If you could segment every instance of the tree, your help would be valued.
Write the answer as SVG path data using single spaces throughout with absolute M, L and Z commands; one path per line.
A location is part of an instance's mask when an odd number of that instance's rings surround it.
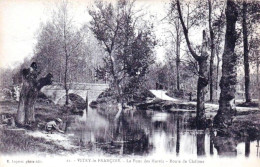
M 244 66 L 245 80 L 244 86 L 245 84 L 245 96 L 246 102 L 250 102 L 251 101 L 250 88 L 250 82 L 251 84 L 250 77 L 250 57 L 252 54 L 252 52 L 250 56 L 250 47 L 251 40 L 254 40 L 259 28 L 258 25 L 259 25 L 260 15 L 259 16 L 260 10 L 260 5 L 259 1 L 253 1 L 243 0 L 242 3 L 239 3 L 240 11 L 241 9 L 241 14 L 239 18 L 241 18 L 240 23 L 241 21 L 242 27 L 243 49 L 243 56 L 244 60 L 243 62 Z
M 198 74 L 199 76 L 197 84 L 197 97 L 196 120 L 197 128 L 200 129 L 205 128 L 205 123 L 206 119 L 205 114 L 205 98 L 206 88 L 208 84 L 208 69 L 207 60 L 209 55 L 208 54 L 208 39 L 204 30 L 203 33 L 203 40 L 201 48 L 201 54 L 200 56 L 196 53 L 191 44 L 188 33 L 189 32 L 187 27 L 191 25 L 188 25 L 188 21 L 187 24 L 188 26 L 185 25 L 182 13 L 182 9 L 179 0 L 176 0 L 176 3 L 178 15 L 182 26 L 184 35 L 188 49 L 193 58 L 197 61 L 199 68 Z M 196 20 L 193 20 L 192 24 L 196 24 Z
M 143 24 L 142 30 L 138 30 L 138 19 L 143 15 L 137 16 L 134 15 L 139 12 L 134 10 L 134 2 L 126 0 L 119 0 L 115 5 L 105 3 L 101 1 L 96 3 L 96 9 L 88 11 L 92 18 L 91 25 L 91 29 L 95 36 L 102 45 L 106 53 L 104 59 L 104 67 L 99 70 L 100 74 L 102 70 L 106 70 L 102 74 L 108 74 L 110 79 L 112 88 L 116 94 L 118 102 L 122 107 L 129 94 L 131 95 L 140 87 L 149 66 L 153 62 L 152 51 L 155 43 L 152 34 L 151 27 L 147 24 Z
M 215 19 L 212 26 L 214 31 L 215 37 L 215 53 L 217 58 L 216 73 L 216 85 L 215 83 L 216 88 L 214 89 L 218 90 L 219 84 L 219 68 L 221 60 L 220 53 L 221 55 L 222 49 L 222 43 L 224 36 L 225 17 L 224 10 L 225 5 L 221 11 L 221 14 Z
M 209 8 L 208 6 L 209 13 L 208 20 L 210 36 L 210 47 L 211 51 L 210 56 L 210 62 L 209 77 L 209 81 L 210 85 L 209 83 L 210 93 L 210 100 L 212 103 L 213 99 L 213 67 L 215 52 L 215 51 L 214 34 L 212 26 L 212 4 L 211 0 L 208 0 L 208 4 Z
M 260 33 L 256 33 L 252 38 L 249 43 L 249 49 L 250 47 L 249 52 L 250 50 L 249 55 L 252 55 L 248 58 L 250 58 L 250 61 L 253 68 L 255 65 L 256 77 L 256 88 L 255 90 L 257 91 L 258 103 L 260 109 L 260 84 L 259 73 L 260 75 L 259 70 L 260 62 L 259 53 L 259 49 L 260 39 L 258 38 L 259 34 Z
M 250 77 L 249 60 L 249 56 L 248 39 L 247 21 L 247 2 L 244 0 L 243 1 L 243 10 L 242 8 L 243 14 L 243 22 L 242 20 L 243 35 L 244 53 L 244 63 L 245 81 L 245 94 L 246 102 L 250 102 L 251 101 L 250 92 Z
M 74 82 L 82 82 L 91 81 L 94 77 L 90 71 L 90 67 L 93 63 L 92 62 L 92 58 L 90 55 L 92 51 L 89 46 L 90 44 L 85 41 L 85 37 L 87 32 L 86 26 L 82 26 L 76 27 L 73 23 L 73 19 L 69 11 L 69 5 L 67 1 L 63 1 L 53 12 L 52 19 L 43 24 L 40 29 L 37 38 L 37 43 L 35 49 L 35 55 L 32 59 L 37 62 L 44 72 L 52 73 L 54 77 L 54 81 L 62 84 L 65 90 L 66 96 L 66 104 L 68 104 L 68 94 L 70 87 L 69 83 Z M 93 38 L 89 37 L 88 39 L 94 43 Z
M 232 118 L 235 114 L 236 113 L 235 104 L 236 82 L 237 82 L 236 78 L 237 74 L 236 70 L 237 62 L 237 56 L 234 52 L 236 42 L 237 38 L 236 29 L 236 23 L 238 18 L 238 14 L 237 5 L 234 0 L 227 0 L 226 11 L 225 10 L 226 16 L 226 27 L 225 44 L 223 56 L 222 71 L 222 75 L 220 83 L 221 92 L 219 100 L 219 109 L 214 119 L 214 125 L 220 128 L 226 128 L 230 125 L 232 124 Z
M 61 48 L 63 56 L 64 61 L 65 59 L 64 69 L 65 67 L 64 76 L 64 87 L 66 95 L 66 99 L 65 104 L 68 105 L 68 99 L 69 99 L 68 95 L 69 87 L 68 82 L 68 78 L 69 62 L 72 55 L 76 53 L 73 51 L 75 51 L 82 40 L 82 38 L 79 38 L 81 40 L 75 40 L 79 37 L 80 37 L 80 33 L 73 33 L 72 29 L 72 25 L 71 22 L 72 22 L 71 18 L 68 17 L 68 3 L 69 2 L 65 1 L 63 3 L 62 1 L 60 8 L 59 8 L 57 24 L 60 31 L 60 35 L 62 36 L 61 41 L 62 48 Z
M 213 102 L 213 66 L 215 54 L 215 40 L 214 42 L 215 38 L 214 33 L 212 25 L 212 1 L 210 0 L 208 0 L 208 7 L 209 13 L 208 20 L 210 36 L 210 51 L 211 49 L 210 58 L 209 75 L 209 80 L 210 96 L 210 101 Z
M 210 54 L 209 75 L 209 89 L 210 101 L 213 102 L 214 90 L 214 77 L 215 79 L 215 89 L 218 90 L 218 86 L 219 68 L 220 60 L 221 62 L 220 54 L 222 51 L 222 43 L 224 34 L 223 31 L 225 24 L 224 15 L 224 11 L 225 5 L 223 1 L 216 1 L 208 0 L 207 7 L 209 15 L 208 16 L 208 22 L 210 37 L 210 49 L 211 53 Z M 216 74 L 214 69 L 215 65 L 214 60 L 215 62 L 215 55 L 217 59 L 216 68 Z
M 16 119 L 17 124 L 21 126 L 27 125 L 31 126 L 31 124 L 35 122 L 35 117 L 34 108 L 35 104 L 38 94 L 42 87 L 49 85 L 52 83 L 52 74 L 48 74 L 44 77 L 37 79 L 39 74 L 39 72 L 37 69 L 37 65 L 34 61 L 29 69 L 24 69 L 20 72 L 22 72 L 22 87 L 20 95 L 19 103 L 18 108 Z
M 173 33 L 170 29 L 168 32 L 170 32 L 171 35 L 174 40 L 173 41 L 175 46 L 174 47 L 174 52 L 176 56 L 175 55 L 176 71 L 176 87 L 179 92 L 180 88 L 180 64 L 181 60 L 180 58 L 181 54 L 180 54 L 182 38 L 182 31 L 179 19 L 175 17 L 176 16 L 172 14 L 172 10 L 170 10 L 169 17 L 169 23 L 173 26 L 174 30 Z
M 178 73 L 177 75 L 177 70 L 174 69 L 178 69 L 176 67 L 176 61 L 174 57 L 173 56 L 174 53 L 171 46 L 170 49 L 166 52 L 166 56 L 164 62 L 167 70 L 166 72 L 167 86 L 169 90 L 173 90 L 177 88 L 179 86 L 176 84 L 180 84 L 181 83 L 177 81 L 178 78 L 177 77 Z

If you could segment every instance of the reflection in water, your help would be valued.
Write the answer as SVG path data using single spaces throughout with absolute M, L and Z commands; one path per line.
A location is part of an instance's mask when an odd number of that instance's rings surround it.
M 213 155 L 214 154 L 213 147 L 214 133 L 212 129 L 210 131 L 210 155 Z
M 118 119 L 114 119 L 117 112 L 116 108 L 100 108 L 96 109 L 88 108 L 88 112 L 85 111 L 83 115 L 81 116 L 76 115 L 70 116 L 69 121 L 66 122 L 67 125 L 66 132 L 70 136 L 72 141 L 82 150 L 89 151 L 93 153 L 102 153 L 124 155 L 143 155 L 160 154 L 161 157 L 165 154 L 171 154 L 177 156 L 184 156 L 188 155 L 201 156 L 215 156 L 214 153 L 223 156 L 234 156 L 238 155 L 249 156 L 257 156 L 258 151 L 252 152 L 252 148 L 256 150 L 256 144 L 249 143 L 253 141 L 248 140 L 244 143 L 240 143 L 243 147 L 240 146 L 238 142 L 231 138 L 225 137 L 215 137 L 214 133 L 207 130 L 202 132 L 191 129 L 187 123 L 191 116 L 191 113 L 165 113 L 147 110 L 147 111 L 126 110 L 122 111 Z
M 249 157 L 250 151 L 250 141 L 249 137 L 247 137 L 245 143 L 245 156 L 248 157 Z
M 204 156 L 205 154 L 205 134 L 203 131 L 202 134 L 198 133 L 197 136 L 197 155 L 200 156 Z
M 231 137 L 223 137 L 217 136 L 214 141 L 214 145 L 217 150 L 218 154 L 218 155 L 223 156 L 233 156 L 231 157 L 237 156 L 237 141 L 235 140 Z
M 179 121 L 179 117 L 177 114 L 177 137 L 176 141 L 177 139 L 176 144 L 176 155 L 178 156 L 179 155 L 180 145 L 180 128 Z
M 257 157 L 260 156 L 259 153 L 259 140 L 257 140 L 257 146 L 256 144 L 257 150 Z

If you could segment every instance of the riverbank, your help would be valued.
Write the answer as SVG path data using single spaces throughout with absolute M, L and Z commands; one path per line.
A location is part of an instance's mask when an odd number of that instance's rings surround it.
M 8 154 L 35 153 L 43 155 L 49 154 L 60 155 L 67 155 L 77 153 L 91 154 L 91 149 L 97 145 L 103 145 L 98 149 L 111 149 L 113 153 L 116 142 L 120 142 L 115 139 L 120 139 L 121 132 L 116 133 L 119 129 L 123 130 L 129 130 L 128 137 L 131 142 L 135 141 L 136 137 L 139 141 L 141 136 L 146 136 L 146 129 L 160 128 L 172 130 L 176 128 L 176 124 L 171 124 L 180 116 L 189 115 L 189 119 L 183 118 L 183 126 L 187 127 L 195 117 L 196 113 L 195 111 L 196 103 L 185 101 L 178 99 L 170 99 L 164 100 L 155 96 L 154 99 L 150 97 L 146 99 L 146 103 L 142 102 L 131 107 L 125 109 L 118 120 L 115 119 L 118 113 L 118 109 L 117 105 L 107 102 L 100 103 L 94 113 L 87 113 L 83 116 L 78 116 L 70 126 L 73 130 L 68 133 L 62 134 L 58 133 L 50 134 L 44 131 L 44 126 L 47 122 L 56 118 L 61 118 L 65 124 L 73 117 L 72 113 L 65 108 L 51 103 L 37 102 L 35 108 L 36 127 L 29 129 L 24 129 L 1 124 L 0 131 L 0 149 L 1 153 Z M 259 136 L 254 135 L 260 133 L 260 111 L 255 107 L 238 107 L 238 114 L 233 120 L 234 125 L 233 125 L 231 130 L 237 133 L 235 137 L 239 137 L 239 141 L 249 135 L 254 139 Z M 0 116 L 5 115 L 8 117 L 14 117 L 17 111 L 18 103 L 14 101 L 2 101 L 0 104 Z M 217 112 L 218 106 L 215 104 L 206 103 L 206 115 L 208 119 L 212 119 Z M 142 110 L 137 106 L 144 103 L 146 107 Z M 109 123 L 112 129 L 115 128 L 114 131 L 108 128 Z M 141 126 L 135 127 L 137 121 Z M 124 126 L 118 129 L 113 126 Z M 114 135 L 108 134 L 106 133 L 112 131 Z M 113 139 L 111 136 L 116 136 L 120 135 Z M 95 137 L 93 140 L 93 133 L 95 133 Z M 136 129 L 141 127 L 143 127 L 137 131 Z M 82 142 L 87 138 L 88 141 Z M 67 124 L 62 127 L 66 128 Z M 132 128 L 128 129 L 131 124 Z M 90 135 L 86 136 L 86 132 Z M 74 134 L 78 136 L 70 136 Z M 81 147 L 83 143 L 85 147 Z M 147 145 L 147 149 L 151 147 Z M 148 128 L 143 128 L 145 126 Z
M 195 121 L 196 113 L 196 102 L 192 101 L 189 101 L 168 96 L 166 91 L 160 90 L 150 90 L 150 93 L 148 93 L 142 97 L 142 101 L 133 101 L 134 107 L 138 110 L 152 110 L 161 112 L 166 113 L 177 113 L 181 114 L 188 113 L 194 118 L 189 120 L 192 125 Z M 256 101 L 251 102 L 246 104 L 241 100 L 237 100 L 236 105 L 237 115 L 233 119 L 233 124 L 230 130 L 236 134 L 241 136 L 242 135 L 247 135 L 250 133 L 260 133 L 260 112 Z M 217 113 L 219 105 L 217 104 L 206 102 L 205 105 L 205 114 L 207 119 L 208 125 L 212 123 L 214 117 Z M 95 103 L 95 104 L 102 108 L 106 108 L 110 101 L 111 101 L 109 96 L 100 96 Z M 99 113 L 113 118 L 117 113 L 115 108 L 111 110 L 107 109 L 105 113 Z
M 67 135 L 56 132 L 52 134 L 47 133 L 44 128 L 46 123 L 57 118 L 62 119 L 64 123 L 68 120 L 70 113 L 65 111 L 64 112 L 64 108 L 53 104 L 54 103 L 47 104 L 43 102 L 37 102 L 35 108 L 35 116 L 36 122 L 32 127 L 26 128 L 19 128 L 15 126 L 8 125 L 8 123 L 1 123 L 0 128 L 0 153 L 10 154 L 33 153 L 39 153 L 44 155 L 51 154 L 59 155 L 70 154 L 76 151 L 76 147 L 70 141 Z M 18 106 L 18 102 L 9 100 L 0 102 L 0 117 L 4 116 L 7 118 L 15 118 Z

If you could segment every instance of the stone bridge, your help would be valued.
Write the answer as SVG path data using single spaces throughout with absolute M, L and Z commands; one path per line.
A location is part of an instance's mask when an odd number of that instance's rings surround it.
M 100 94 L 110 86 L 107 84 L 86 83 L 72 83 L 70 84 L 69 85 L 69 94 L 73 93 L 74 94 L 78 95 L 84 99 L 84 100 L 88 99 L 88 102 L 91 102 L 92 100 L 96 100 L 96 99 L 99 95 Z M 65 91 L 64 87 L 60 84 L 56 83 L 51 84 L 53 85 L 46 86 L 41 89 L 42 94 L 43 93 L 51 100 L 56 104 L 61 104 L 65 103 Z

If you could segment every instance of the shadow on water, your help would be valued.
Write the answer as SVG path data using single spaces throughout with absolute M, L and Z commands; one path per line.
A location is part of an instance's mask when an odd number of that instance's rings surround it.
M 200 156 L 204 157 L 211 156 L 239 156 L 254 157 L 259 156 L 259 140 L 253 140 L 249 137 L 245 139 L 240 139 L 238 140 L 231 137 L 221 137 L 215 136 L 214 132 L 207 129 L 203 131 L 193 129 L 188 125 L 192 114 L 186 113 L 166 113 L 148 110 L 147 111 L 123 110 L 118 119 L 114 119 L 117 112 L 117 108 L 112 106 L 111 107 L 94 109 L 90 108 L 81 116 L 77 115 L 72 115 L 67 123 L 66 134 L 70 136 L 71 140 L 82 150 L 85 150 L 94 153 L 99 153 L 125 155 L 154 155 L 159 154 L 160 156 L 164 155 L 187 156 Z

